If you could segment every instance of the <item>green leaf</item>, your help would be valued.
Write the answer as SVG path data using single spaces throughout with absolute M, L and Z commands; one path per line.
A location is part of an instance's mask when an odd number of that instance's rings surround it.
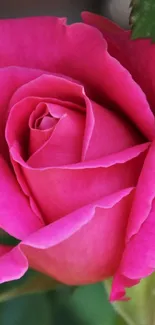
M 7 245 L 16 246 L 19 242 L 19 240 L 14 237 L 11 236 L 1 229 L 0 230 L 0 245 Z
M 60 286 L 55 290 L 44 293 L 34 294 L 16 298 L 0 304 L 0 324 L 3 325 L 42 325 L 112 325 L 126 325 L 126 324 L 115 311 L 112 306 L 108 301 L 107 295 L 102 284 L 101 283 L 91 285 L 78 287 Z
M 119 302 L 114 303 L 113 306 L 115 309 L 121 316 L 125 320 L 127 324 L 132 325 L 151 325 L 155 324 L 155 307 L 154 309 L 155 303 L 155 273 L 152 274 L 152 275 L 144 279 L 137 285 L 129 289 L 127 289 L 127 296 L 131 298 L 129 301 Z M 108 293 L 110 292 L 111 288 L 111 280 L 107 280 L 103 282 Z
M 61 284 L 57 282 L 57 281 L 45 275 L 32 270 L 29 270 L 21 279 L 2 284 L 0 286 L 0 302 L 3 302 L 22 295 L 31 294 L 38 292 L 53 290 L 59 285 Z
M 71 309 L 78 315 L 81 315 L 81 320 L 80 325 L 126 325 L 126 324 L 122 318 L 118 315 L 116 313 L 112 305 L 108 300 L 108 297 L 106 292 L 103 287 L 102 283 L 99 283 L 95 284 L 79 287 L 74 291 L 71 297 L 70 302 Z
M 78 314 L 80 314 L 81 312 L 82 317 L 85 321 L 85 324 L 94 325 L 110 325 L 114 324 L 115 319 L 116 315 L 113 308 L 110 304 L 107 299 L 107 296 L 104 290 L 103 291 L 103 286 L 99 283 L 97 284 L 80 287 L 76 289 L 72 296 L 72 303 Z
M 151 38 L 154 43 L 155 41 L 155 0 L 132 0 L 131 3 L 131 10 L 130 21 L 132 28 L 132 39 L 143 38 Z
M 50 325 L 54 324 L 53 321 L 51 310 L 51 306 L 49 301 L 47 295 L 43 294 L 34 294 L 36 295 L 22 297 L 0 304 L 0 324 L 3 325 Z

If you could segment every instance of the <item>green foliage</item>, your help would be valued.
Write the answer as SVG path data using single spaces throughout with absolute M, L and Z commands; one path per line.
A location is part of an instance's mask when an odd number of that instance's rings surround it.
M 131 13 L 130 20 L 132 28 L 132 39 L 143 38 L 151 38 L 154 43 L 155 41 L 155 0 L 131 0 Z
M 20 296 L 46 291 L 53 290 L 58 286 L 60 285 L 57 281 L 45 275 L 38 272 L 32 271 L 34 270 L 29 270 L 22 278 L 18 280 L 5 283 L 0 285 L 0 302 L 8 301 L 9 300 L 17 297 Z
M 115 324 L 116 319 L 116 315 L 112 307 L 108 301 L 108 299 L 106 293 L 103 289 L 102 285 L 99 283 L 97 284 L 87 286 L 79 287 L 73 293 L 71 299 L 71 303 L 74 308 L 75 309 L 77 314 L 81 315 L 81 321 L 83 320 L 84 325 L 111 325 Z
M 106 293 L 102 284 L 97 284 L 79 287 L 70 287 L 63 285 L 59 286 L 56 290 L 23 296 L 1 303 L 0 304 L 0 324 L 3 325 L 71 325 L 127 325 L 115 312 L 113 308 L 108 301 Z
M 45 294 L 39 295 L 36 294 L 32 296 L 26 296 L 22 297 L 3 303 L 0 304 L 0 324 L 3 325 L 52 325 L 52 317 L 49 304 L 48 298 Z
M 0 230 L 0 245 L 7 245 L 16 246 L 19 242 L 20 241 L 15 238 L 11 236 L 1 229 Z

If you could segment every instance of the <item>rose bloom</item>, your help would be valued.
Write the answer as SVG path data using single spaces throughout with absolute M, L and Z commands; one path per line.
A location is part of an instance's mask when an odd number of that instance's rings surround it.
M 26 18 L 0 21 L 0 196 L 0 228 L 20 241 L 16 247 L 0 245 L 0 283 L 20 278 L 30 267 L 69 285 L 80 285 L 103 280 L 110 276 L 114 276 L 111 300 L 123 299 L 125 295 L 125 288 L 134 285 L 153 271 L 155 267 L 155 146 L 154 138 L 155 134 L 155 71 L 154 56 L 155 46 L 148 40 L 131 41 L 129 31 L 125 31 L 103 17 L 86 12 L 82 15 L 84 23 L 66 25 L 65 19 L 53 17 Z

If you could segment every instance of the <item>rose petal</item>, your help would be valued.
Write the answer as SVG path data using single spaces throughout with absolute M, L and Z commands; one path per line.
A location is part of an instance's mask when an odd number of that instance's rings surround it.
M 103 159 L 99 161 L 100 163 L 98 168 L 95 162 L 94 163 L 85 162 L 85 168 L 82 169 L 75 165 L 70 165 L 67 167 L 54 168 L 34 169 L 27 165 L 21 158 L 15 146 L 12 147 L 10 152 L 13 160 L 13 163 L 18 180 L 24 190 L 28 195 L 28 189 L 26 185 L 31 188 L 31 192 L 44 216 L 44 219 L 49 223 L 62 217 L 71 212 L 104 196 L 115 192 L 127 187 L 136 186 L 137 182 L 145 157 L 148 144 L 147 144 L 134 147 L 127 150 L 122 153 L 116 154 L 109 158 L 105 157 L 105 162 Z M 25 185 L 24 179 L 27 181 Z
M 65 106 L 66 100 L 70 99 L 75 101 L 76 105 L 85 100 L 86 106 L 86 126 L 83 144 L 82 160 L 86 159 L 87 160 L 94 159 L 107 154 L 125 149 L 125 147 L 131 146 L 142 141 L 142 137 L 126 122 L 124 118 L 117 114 L 101 107 L 93 102 L 90 102 L 83 92 L 82 87 L 74 83 L 59 77 L 54 76 L 44 75 L 21 87 L 16 93 L 12 99 L 11 103 L 14 107 L 11 112 L 7 128 L 9 133 L 9 134 L 14 132 L 16 136 L 16 140 L 24 138 L 25 129 L 23 125 L 27 125 L 27 121 L 28 116 L 32 110 L 34 105 L 31 105 L 31 97 L 33 96 L 32 101 L 34 101 L 34 97 L 39 95 L 46 98 L 50 96 L 57 96 L 58 100 L 63 99 Z M 50 139 L 43 148 L 43 150 L 39 150 L 28 162 L 34 167 L 48 167 L 54 165 L 58 165 L 58 159 L 59 161 L 59 165 L 73 163 L 73 157 L 70 161 L 68 146 L 70 141 L 66 141 L 66 151 L 63 142 L 62 143 L 63 148 L 61 148 L 61 142 L 59 144 L 60 150 L 55 145 L 52 138 L 54 135 L 53 132 Z M 58 107 L 53 104 L 46 104 L 50 107 L 53 107 L 51 112 L 57 119 L 61 116 L 58 113 Z M 78 146 L 74 145 L 75 141 L 73 141 L 73 151 L 74 156 L 77 151 Z M 55 153 L 53 156 L 50 154 L 46 160 L 48 151 L 52 153 L 51 144 Z M 104 140 L 103 145 L 98 146 L 102 136 Z M 15 136 L 12 137 L 11 143 L 15 140 Z M 17 133 L 17 129 L 20 129 L 22 133 Z M 14 131 L 12 124 L 17 126 Z M 67 153 L 63 158 L 64 149 Z M 30 108 L 24 110 L 25 105 Z M 24 114 L 27 118 L 23 122 Z M 78 122 L 77 133 L 80 126 Z M 74 157 L 75 161 L 81 160 Z M 21 114 L 19 116 L 18 110 L 20 110 Z M 61 158 L 58 153 L 59 151 L 61 154 Z M 81 110 L 85 108 L 80 107 L 79 108 Z M 60 131 L 62 132 L 63 128 L 61 127 Z M 60 123 L 64 123 L 63 119 Z M 10 134 L 8 138 L 10 142 Z M 22 106 L 22 111 L 19 106 Z M 56 139 L 61 138 L 57 136 Z M 57 112 L 56 116 L 54 112 Z M 115 142 L 113 141 L 115 136 Z M 74 126 L 72 133 L 75 128 Z M 81 130 L 82 133 L 83 126 Z
M 81 161 L 82 147 L 83 143 L 83 139 L 85 127 L 85 116 L 80 112 L 75 112 L 64 108 L 64 112 L 61 117 L 55 126 L 51 135 L 47 141 L 28 159 L 27 163 L 34 167 L 47 167 L 56 166 L 79 162 Z M 60 108 L 56 105 L 49 104 L 48 106 L 53 106 L 57 110 Z
M 58 115 L 57 117 L 58 112 L 58 108 L 64 109 L 63 108 L 63 104 L 65 104 L 66 108 L 78 110 L 80 110 L 80 107 L 74 103 L 68 102 L 63 103 L 63 101 L 56 99 L 44 98 L 45 102 L 44 103 L 40 97 L 40 99 L 41 103 L 37 104 L 36 108 L 32 113 L 29 120 L 30 133 L 29 140 L 29 156 L 31 155 L 45 144 L 45 143 L 50 137 L 54 129 L 54 126 L 57 124 L 58 120 Z M 57 108 L 56 112 L 55 110 L 56 115 L 54 118 L 46 116 L 41 120 L 38 116 L 38 119 L 34 122 L 34 120 L 38 115 L 38 114 L 44 107 L 44 110 L 46 105 L 46 108 L 47 112 L 49 107 L 49 113 L 53 114 L 53 108 Z M 40 120 L 39 124 L 38 128 L 33 129 L 32 125 L 32 121 L 37 127 L 36 123 Z M 52 112 L 50 112 L 50 107 L 52 107 Z M 52 104 L 50 106 L 50 102 L 51 100 Z
M 124 33 L 124 30 L 118 25 L 114 22 L 110 20 L 103 16 L 93 13 L 87 11 L 83 11 L 81 14 L 82 20 L 87 24 L 95 27 L 101 31 L 101 32 L 105 31 L 115 35 L 117 38 L 117 35 L 121 36 L 121 33 Z
M 4 255 L 4 254 L 9 252 L 13 247 L 12 246 L 4 245 L 0 244 L 0 257 Z
M 8 159 L 8 150 L 4 135 L 5 131 L 5 126 L 6 122 L 9 112 L 9 102 L 11 97 L 18 87 L 42 74 L 43 73 L 39 70 L 34 70 L 25 68 L 13 67 L 7 67 L 9 68 L 0 69 L 0 85 L 1 89 L 0 104 L 0 153 Z
M 154 219 L 155 211 L 155 199 L 152 204 L 152 208 L 146 220 L 142 225 L 138 233 L 134 236 L 131 239 L 127 245 L 124 253 L 122 261 L 118 269 L 114 278 L 111 294 L 111 301 L 120 300 L 125 300 L 126 298 L 125 293 L 125 289 L 129 287 L 133 286 L 139 283 L 141 279 L 150 275 L 154 271 L 155 267 L 155 240 L 154 242 L 155 234 L 155 217 Z
M 154 216 L 155 212 L 155 181 L 154 183 L 155 175 L 155 142 L 153 142 L 147 155 L 144 164 L 138 183 L 129 221 L 126 240 L 126 248 L 124 252 L 122 261 L 118 270 L 115 277 L 111 297 L 112 300 L 119 299 L 123 299 L 125 292 L 125 287 L 131 286 L 135 284 L 139 281 L 144 277 L 148 276 L 155 268 L 155 246 L 154 242 L 155 230 L 155 220 Z
M 41 117 L 43 120 L 46 116 L 48 111 L 45 103 L 39 103 L 36 107 L 36 108 L 31 114 L 29 120 L 29 129 L 30 127 L 28 150 L 28 156 L 30 156 L 42 146 L 49 138 L 51 134 L 53 129 L 53 125 L 57 122 L 53 121 L 52 126 L 50 122 L 45 123 L 46 127 L 48 123 L 48 128 L 43 127 Z M 37 124 L 39 121 L 39 125 L 37 128 Z M 55 119 L 51 119 L 49 116 L 50 121 Z
M 0 58 L 1 66 L 12 65 L 17 65 L 37 68 L 69 76 L 81 82 L 85 85 L 89 93 L 93 98 L 101 98 L 102 93 L 104 99 L 105 95 L 118 105 L 123 112 L 128 115 L 143 133 L 146 136 L 150 139 L 154 138 L 155 134 L 155 128 L 154 117 L 150 110 L 149 106 L 143 93 L 139 86 L 135 83 L 128 71 L 122 67 L 120 63 L 114 58 L 108 54 L 106 42 L 99 31 L 95 28 L 81 23 L 74 24 L 69 26 L 65 26 L 64 20 L 53 17 L 40 17 L 36 18 L 31 18 L 11 20 L 0 20 L 0 36 L 1 40 L 0 51 Z M 21 53 L 21 43 L 22 45 L 22 56 Z
M 81 85 L 58 76 L 44 74 L 39 78 L 37 78 L 21 87 L 15 93 L 10 102 L 10 106 L 11 110 L 8 123 L 9 124 L 12 122 L 13 117 L 18 126 L 17 130 L 19 133 L 19 121 L 27 125 L 29 120 L 30 115 L 39 103 L 45 104 L 49 102 L 49 103 L 53 104 L 52 112 L 54 109 L 54 104 L 57 104 L 63 107 L 70 108 L 70 107 L 74 110 L 78 109 L 85 112 L 85 96 L 83 88 Z M 10 140 L 10 135 L 6 136 L 9 143 L 13 141 L 18 138 L 14 130 L 11 130 L 13 126 L 8 125 L 10 126 L 6 127 L 12 136 Z M 54 110 L 58 112 L 58 107 Z M 23 106 L 27 104 L 27 110 L 25 106 Z
M 110 46 L 110 52 L 111 50 L 111 46 L 113 46 L 113 44 L 116 48 L 116 43 L 120 44 L 121 40 L 125 40 L 126 36 L 129 32 L 128 30 L 125 30 L 122 28 L 115 22 L 101 15 L 96 14 L 91 12 L 85 11 L 81 13 L 82 20 L 84 23 L 97 28 L 100 32 L 104 35 L 105 39 L 109 41 L 109 37 L 111 40 L 110 44 L 107 45 Z M 105 32 L 105 36 L 104 34 Z
M 142 142 L 143 138 L 133 126 L 124 118 L 119 114 L 104 107 L 92 102 L 92 108 L 94 119 L 94 125 L 91 138 L 89 142 L 89 146 L 87 149 L 85 160 L 89 161 L 97 159 L 104 156 L 109 155 L 113 153 L 118 152 Z
M 62 120 L 58 123 L 47 144 L 37 155 L 36 159 L 31 159 L 48 166 L 50 164 L 60 165 L 77 162 L 85 157 L 94 125 L 92 107 L 91 103 L 86 95 L 82 86 L 76 83 L 60 77 L 52 75 L 44 75 L 38 78 L 20 88 L 12 99 L 10 105 L 14 105 L 11 110 L 7 123 L 6 132 L 6 136 L 9 146 L 12 146 L 14 141 L 20 142 L 22 148 L 28 146 L 25 142 L 25 135 L 28 139 L 27 132 L 28 134 L 28 123 L 29 117 L 38 101 L 38 95 L 44 98 L 51 98 L 51 103 L 52 105 L 49 105 L 49 110 L 51 114 L 54 114 L 54 117 L 59 118 L 63 113 L 59 111 L 64 109 L 62 107 L 54 106 L 54 98 L 61 101 L 67 114 L 70 115 L 71 119 L 66 117 L 67 121 Z M 78 108 L 79 114 L 69 113 L 65 104 L 68 106 L 68 102 L 73 103 L 72 110 Z M 51 164 L 47 157 L 52 150 L 53 146 L 53 158 L 51 155 Z M 80 112 L 86 112 L 86 125 L 84 128 L 84 117 Z M 60 141 L 60 136 L 62 139 L 62 133 L 64 129 L 64 142 Z M 23 153 L 25 160 L 27 159 L 27 155 Z M 67 122 L 70 124 L 66 127 Z M 38 155 L 41 154 L 41 159 Z
M 92 116 L 87 116 L 88 120 L 86 124 L 86 128 L 92 126 L 92 130 L 88 130 L 84 140 L 85 148 L 83 155 L 83 159 L 87 161 L 93 160 L 113 153 L 118 152 L 135 145 L 136 144 L 142 142 L 143 138 L 123 117 L 91 101 L 91 108 L 87 99 L 87 115 L 91 109 Z M 67 124 L 68 119 L 67 116 L 60 120 L 52 134 L 50 139 L 43 148 L 42 148 L 29 158 L 27 162 L 32 167 L 36 168 L 63 165 L 80 161 L 82 141 L 83 141 L 84 125 L 84 116 L 76 112 L 72 112 L 68 110 L 63 111 L 72 117 L 72 123 L 75 119 L 74 126 L 71 124 Z M 57 113 L 60 108 L 56 105 L 49 104 L 49 111 L 52 106 Z M 67 129 L 68 141 L 65 137 L 64 125 Z M 73 147 L 69 148 L 69 147 L 71 141 Z M 57 145 L 52 141 L 57 140 Z M 75 138 L 77 133 L 77 141 Z M 91 121 L 93 118 L 93 124 Z M 77 142 L 75 145 L 75 139 Z
M 0 256 L 0 283 L 1 283 L 18 279 L 22 277 L 27 270 L 28 268 L 28 263 L 27 259 L 21 251 L 18 244 L 18 246 L 14 248 L 12 248 L 6 247 L 6 251 L 7 252 L 3 251 L 3 255 Z
M 27 199 L 20 189 L 20 188 L 12 172 L 9 168 L 7 164 L 1 156 L 0 158 L 0 227 L 7 232 L 15 237 L 19 239 L 23 239 L 31 233 L 42 227 L 44 224 L 42 220 L 38 216 L 34 214 L 30 207 Z
M 136 192 L 134 201 L 129 221 L 128 228 L 127 237 L 127 241 L 129 241 L 131 237 L 137 233 L 140 228 L 141 224 L 146 220 L 150 212 L 152 207 L 152 203 L 155 197 L 155 181 L 154 183 L 155 175 L 155 140 L 151 145 L 151 146 L 145 160 L 139 179 L 138 184 L 136 188 Z
M 81 158 L 82 144 L 84 128 L 84 124 L 81 118 L 79 119 L 76 114 L 70 114 L 61 118 L 55 128 L 49 140 L 36 152 L 28 159 L 27 163 L 35 167 L 41 167 L 39 166 L 45 167 L 56 166 L 73 163 L 79 162 Z
M 13 66 L 25 66 L 23 67 L 42 69 L 46 71 L 50 70 L 50 66 L 55 65 L 56 62 L 60 53 L 55 45 L 60 40 L 61 45 L 61 37 L 65 36 L 65 25 L 64 27 L 65 20 L 64 18 L 48 17 L 28 17 L 30 18 L 8 19 L 0 20 L 0 36 L 1 40 L 0 51 L 0 67 Z
M 36 269 L 58 279 L 59 280 L 68 284 L 80 284 L 98 281 L 114 273 L 120 259 L 124 246 L 124 241 L 126 226 L 133 196 L 133 189 L 131 188 L 111 195 L 71 213 L 60 220 L 47 226 L 29 237 L 21 246 L 22 251 L 25 253 L 31 266 Z
M 29 265 L 35 269 L 55 277 L 61 281 L 70 284 L 79 284 L 98 281 L 108 275 L 113 273 L 117 265 L 123 250 L 126 226 L 133 196 L 133 188 L 128 188 L 98 201 L 74 212 L 64 218 L 41 229 L 31 235 L 24 241 L 14 248 L 8 247 L 5 250 L 2 246 L 2 255 L 0 258 L 0 283 L 20 278 L 26 271 Z M 105 260 L 105 251 L 111 254 L 106 254 L 107 258 Z M 103 236 L 97 236 L 100 231 Z M 111 228 L 111 223 L 113 223 L 113 231 Z
M 117 59 L 132 75 L 134 79 L 140 86 L 143 90 L 146 95 L 149 102 L 151 106 L 152 111 L 155 112 L 155 95 L 154 97 L 155 89 L 155 84 L 154 80 L 155 70 L 155 45 L 150 42 L 150 39 L 144 39 L 132 40 L 130 32 L 122 29 L 114 23 L 104 17 L 87 12 L 83 12 L 82 17 L 84 22 L 90 25 L 98 28 L 103 34 L 106 40 L 107 40 L 109 53 Z M 145 76 L 143 72 L 143 71 L 145 71 Z

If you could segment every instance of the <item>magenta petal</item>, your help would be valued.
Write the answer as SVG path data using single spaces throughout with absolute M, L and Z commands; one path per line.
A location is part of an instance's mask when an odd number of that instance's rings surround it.
M 83 22 L 87 24 L 95 27 L 99 29 L 101 32 L 106 31 L 107 31 L 112 34 L 115 34 L 116 37 L 116 34 L 121 35 L 119 34 L 124 33 L 124 30 L 118 25 L 112 21 L 103 16 L 86 11 L 85 11 L 81 13 L 81 15 Z
M 28 127 L 28 122 L 31 114 L 36 107 L 40 102 L 45 103 L 50 103 L 54 105 L 56 100 L 62 103 L 60 104 L 65 107 L 65 102 L 68 109 L 73 101 L 73 109 L 80 106 L 82 111 L 85 111 L 85 96 L 83 88 L 81 85 L 58 76 L 45 74 L 38 78 L 37 78 L 21 87 L 16 91 L 10 102 L 10 106 L 11 110 L 9 118 L 7 122 L 7 128 L 6 135 L 9 146 L 15 141 L 19 141 L 20 136 L 24 134 Z M 23 124 L 24 126 L 24 132 L 23 129 Z M 13 125 L 16 124 L 16 127 Z
M 91 204 L 71 213 L 60 220 L 45 227 L 35 232 L 15 248 L 7 247 L 6 249 L 0 246 L 0 283 L 7 281 L 18 279 L 26 272 L 28 265 L 63 282 L 70 284 L 79 284 L 98 281 L 108 275 L 112 275 L 116 268 L 124 247 L 124 243 L 126 226 L 133 196 L 133 188 L 128 188 Z M 107 258 L 105 260 L 105 252 L 109 251 L 109 254 L 106 254 Z M 113 223 L 113 230 L 111 230 L 111 223 Z
M 9 111 L 9 102 L 11 98 L 14 93 L 20 86 L 37 77 L 41 75 L 43 73 L 39 70 L 34 70 L 25 68 L 13 67 L 7 67 L 9 68 L 0 69 L 0 86 L 1 90 L 0 103 L 0 153 L 7 158 L 8 158 L 8 149 L 5 138 L 4 133 L 5 135 L 5 127 L 6 121 L 8 117 Z
M 22 243 L 21 248 L 26 255 L 31 266 L 40 271 L 55 277 L 59 280 L 68 284 L 80 284 L 98 281 L 108 276 L 113 274 L 117 267 L 124 248 L 125 233 L 128 216 L 130 211 L 133 194 L 133 189 L 129 188 L 115 193 L 89 205 L 75 211 L 61 219 L 51 224 L 31 235 Z
M 13 247 L 12 246 L 4 245 L 0 244 L 0 257 L 4 255 L 4 254 L 9 252 Z
M 130 31 L 124 30 L 111 21 L 102 16 L 97 15 L 89 12 L 83 12 L 82 15 L 83 21 L 87 24 L 95 27 L 101 31 L 108 44 L 108 49 L 109 53 L 119 61 L 131 74 L 134 79 L 140 86 L 143 90 L 146 95 L 149 102 L 151 106 L 152 111 L 154 112 L 155 106 L 155 95 L 154 97 L 155 87 L 154 79 L 155 71 L 155 45 L 149 41 L 151 39 L 144 39 L 131 40 L 131 36 Z M 143 73 L 145 69 L 145 78 Z
M 59 76 L 51 75 L 44 75 L 37 79 L 36 79 L 20 88 L 17 91 L 14 95 L 10 103 L 10 107 L 13 104 L 7 124 L 6 131 L 6 138 L 10 147 L 14 141 L 18 142 L 22 148 L 24 147 L 23 140 L 28 132 L 28 123 L 29 117 L 32 113 L 38 100 L 46 102 L 46 98 L 49 98 L 52 102 L 47 104 L 50 114 L 57 118 L 62 117 L 55 126 L 50 138 L 43 147 L 38 150 L 30 159 L 30 163 L 34 168 L 36 166 L 35 162 L 40 163 L 40 167 L 45 167 L 55 165 L 55 166 L 78 162 L 81 160 L 81 156 L 87 149 L 91 135 L 93 126 L 93 119 L 91 109 L 91 104 L 84 91 L 83 87 L 75 82 L 63 78 Z M 61 106 L 54 103 L 56 99 L 61 102 Z M 72 110 L 67 109 L 73 101 L 73 106 Z M 80 108 L 78 113 L 73 111 L 76 107 Z M 85 110 L 86 112 L 86 128 L 85 125 Z M 26 161 L 26 154 L 22 153 Z M 42 96 L 44 99 L 41 100 Z
M 151 145 L 145 160 L 139 179 L 136 189 L 135 197 L 131 212 L 130 218 L 129 220 L 127 236 L 126 241 L 128 242 L 131 238 L 133 236 L 138 233 L 139 230 L 142 224 L 147 218 L 152 208 L 152 203 L 155 197 L 155 144 L 155 140 Z
M 44 224 L 42 220 L 40 220 L 38 216 L 34 214 L 29 204 L 28 200 L 22 192 L 12 172 L 9 168 L 6 162 L 0 156 L 0 227 L 10 234 L 19 239 L 23 239 L 31 233 L 42 227 Z
M 83 21 L 87 24 L 95 27 L 102 32 L 103 35 L 107 42 L 108 47 L 108 51 L 112 56 L 112 57 L 105 53 L 103 65 L 100 62 L 100 77 L 101 75 L 101 66 L 105 66 L 103 74 L 107 76 L 101 84 L 105 86 L 105 91 L 109 96 L 109 98 L 113 99 L 132 120 L 149 139 L 153 139 L 155 135 L 155 122 L 154 117 L 147 102 L 145 94 L 146 94 L 153 110 L 155 106 L 154 95 L 154 84 L 155 64 L 154 57 L 155 45 L 152 45 L 149 40 L 137 40 L 133 42 L 130 38 L 130 33 L 121 29 L 115 24 L 104 17 L 87 12 L 82 13 Z M 145 77 L 144 79 L 143 72 L 145 68 Z M 149 61 L 146 68 L 145 66 L 147 61 Z M 150 125 L 150 129 L 149 131 L 148 125 Z M 141 88 L 143 89 L 144 93 L 142 92 Z M 145 124 L 145 117 L 147 121 Z M 126 71 L 123 66 L 127 69 Z M 95 81 L 97 80 L 95 76 Z M 108 83 L 110 77 L 110 82 Z
M 89 161 L 93 159 L 94 160 L 104 156 L 110 155 L 110 154 L 122 151 L 127 148 L 134 146 L 136 144 L 143 142 L 143 138 L 128 121 L 119 114 L 108 109 L 93 102 L 91 102 L 92 106 L 93 118 L 94 122 L 92 134 L 89 142 L 86 154 L 85 160 Z
M 138 183 L 129 220 L 129 224 L 127 232 L 126 244 L 126 248 L 123 255 L 122 261 L 114 279 L 111 297 L 112 300 L 121 299 L 124 297 L 125 291 L 125 287 L 131 286 L 135 284 L 143 278 L 147 276 L 152 273 L 155 268 L 155 240 L 154 242 L 155 234 L 155 181 L 154 183 L 155 175 L 155 142 L 153 142 L 147 155 L 144 164 Z
M 43 69 L 46 71 L 50 70 L 50 64 L 52 70 L 52 65 L 58 60 L 58 56 L 62 53 L 57 50 L 56 44 L 60 38 L 60 45 L 61 43 L 61 39 L 65 34 L 65 25 L 64 27 L 65 20 L 64 18 L 48 17 L 31 17 L 27 18 L 13 19 L 8 19 L 0 20 L 0 36 L 1 40 L 0 51 L 0 67 L 9 66 L 25 66 L 31 68 Z
M 1 283 L 18 279 L 22 277 L 27 270 L 28 268 L 28 263 L 27 259 L 21 251 L 19 245 L 14 248 L 12 248 L 6 247 L 6 248 L 5 252 L 3 249 L 3 255 L 0 256 L 0 283 Z M 0 253 L 1 251 L 1 246 L 0 248 Z
M 74 81 L 73 81 L 61 76 L 52 74 L 44 73 L 40 77 L 36 78 L 31 81 L 24 84 L 23 86 L 19 87 L 12 97 L 10 103 L 11 107 L 27 97 L 32 97 L 32 99 L 38 98 L 42 99 L 43 103 L 51 102 L 62 106 L 65 102 L 67 108 L 76 109 L 80 108 L 80 106 L 84 106 L 85 102 L 83 97 L 83 93 L 84 87 Z
M 118 269 L 114 278 L 111 294 L 111 301 L 122 300 L 126 299 L 125 293 L 125 289 L 132 286 L 136 285 L 139 281 L 145 277 L 149 276 L 155 269 L 155 240 L 154 242 L 155 234 L 155 201 L 154 199 L 151 210 L 148 217 L 141 227 L 137 234 L 133 236 L 127 245 L 123 255 L 123 258 L 119 268 Z
M 27 163 L 31 165 L 31 166 L 35 168 L 42 167 L 46 167 L 59 166 L 79 162 L 81 161 L 82 147 L 83 138 L 85 126 L 85 116 L 80 112 L 76 112 L 66 109 L 64 113 L 55 126 L 51 135 L 49 139 L 28 159 Z M 53 103 L 49 106 L 55 106 Z
M 128 187 L 136 186 L 137 182 L 145 157 L 149 144 L 143 144 L 125 150 L 122 152 L 114 154 L 95 161 L 54 168 L 42 168 L 34 169 L 23 162 L 15 145 L 11 149 L 11 154 L 17 177 L 24 191 L 28 194 L 27 189 L 25 189 L 25 185 L 28 185 L 34 198 L 48 223 L 50 223 L 81 207 L 99 199 L 104 196 Z M 26 184 L 25 184 L 24 179 L 26 180 Z
M 116 103 L 125 114 L 129 116 L 142 132 L 151 140 L 155 134 L 155 128 L 154 117 L 151 112 L 145 96 L 141 89 L 132 78 L 128 71 L 112 56 L 107 52 L 107 45 L 100 32 L 95 28 L 82 23 L 78 23 L 68 26 L 65 25 L 63 20 L 52 17 L 37 18 L 33 18 L 10 20 L 0 20 L 0 36 L 1 40 L 0 53 L 0 59 L 1 65 L 17 65 L 43 69 L 47 71 L 58 73 L 69 76 L 81 82 L 87 89 L 93 98 L 100 97 L 102 93 L 104 98 L 106 96 Z M 21 43 L 22 45 L 22 56 L 21 53 Z
M 53 128 L 53 122 L 51 126 L 51 118 L 46 116 L 48 112 L 47 108 L 45 103 L 39 103 L 36 107 L 36 108 L 31 114 L 29 118 L 29 126 L 30 130 L 29 134 L 28 155 L 29 157 L 31 155 L 41 147 L 49 138 L 52 132 Z M 50 121 L 46 123 L 44 120 L 45 118 L 48 119 L 50 119 Z M 49 125 L 48 126 L 50 127 L 43 127 L 45 126 Z

